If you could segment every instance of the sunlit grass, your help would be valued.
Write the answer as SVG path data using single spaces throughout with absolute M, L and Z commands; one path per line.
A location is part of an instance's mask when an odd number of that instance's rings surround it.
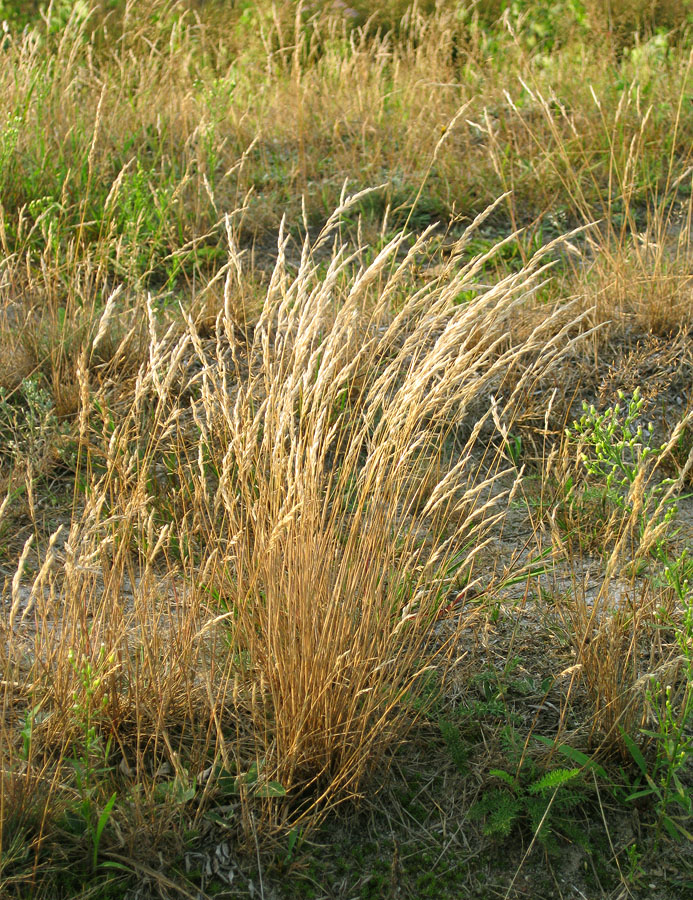
M 0 617 L 0 892 L 4 896 L 76 896 L 108 873 L 116 897 L 137 876 L 165 894 L 172 886 L 156 860 L 180 858 L 210 821 L 258 856 L 273 841 L 304 839 L 342 807 L 383 787 L 394 755 L 439 703 L 443 723 L 454 705 L 446 695 L 484 683 L 484 706 L 508 716 L 501 735 L 482 735 L 487 761 L 511 746 L 524 750 L 496 763 L 514 785 L 565 784 L 544 759 L 526 758 L 535 732 L 578 761 L 620 757 L 658 772 L 655 844 L 681 821 L 670 810 L 681 762 L 667 757 L 667 734 L 684 753 L 690 702 L 690 567 L 675 518 L 691 472 L 691 171 L 691 57 L 686 5 L 629 3 L 516 4 L 502 19 L 499 3 L 257 4 L 134 1 L 110 4 L 51 4 L 41 17 L 8 3 L 0 86 L 0 561 L 4 579 Z M 521 735 L 503 694 L 529 607 L 543 628 L 561 630 L 541 692 L 558 691 L 555 719 L 543 733 L 543 699 Z M 571 424 L 583 396 L 595 403 L 592 426 L 620 387 L 626 404 L 643 387 L 626 460 L 616 432 L 601 440 Z M 503 670 L 488 682 L 482 657 L 516 586 L 522 587 Z M 461 770 L 468 755 L 454 724 L 443 727 Z M 657 452 L 646 452 L 645 418 L 656 421 Z M 460 659 L 479 668 L 453 689 Z M 598 466 L 617 458 L 618 490 Z

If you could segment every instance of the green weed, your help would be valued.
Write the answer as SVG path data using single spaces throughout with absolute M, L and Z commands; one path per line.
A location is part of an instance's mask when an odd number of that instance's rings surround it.
M 657 467 L 668 448 L 667 444 L 653 446 L 653 424 L 644 426 L 640 421 L 644 400 L 637 388 L 623 409 L 620 404 L 626 400 L 624 392 L 619 392 L 620 402 L 601 413 L 583 401 L 583 415 L 567 429 L 568 447 L 578 452 L 587 480 L 577 485 L 570 479 L 565 482 L 566 504 L 572 517 L 584 520 L 593 502 L 597 504 L 598 517 L 592 524 L 601 524 L 602 537 L 610 530 L 614 534 L 622 534 L 624 527 L 633 530 L 638 546 L 645 545 L 656 556 L 675 533 L 672 523 L 678 511 L 678 498 L 669 490 L 676 484 L 673 478 L 656 476 Z M 619 513 L 620 522 L 615 521 L 614 513 Z M 645 540 L 652 533 L 654 538 Z
M 691 789 L 689 768 L 693 755 L 693 738 L 690 733 L 693 720 L 693 585 L 689 578 L 691 571 L 688 554 L 685 550 L 675 562 L 665 567 L 665 575 L 683 608 L 680 621 L 673 624 L 680 664 L 677 676 L 678 688 L 672 683 L 663 683 L 657 676 L 651 679 L 647 692 L 647 699 L 655 724 L 654 728 L 641 729 L 641 734 L 648 739 L 653 750 L 652 759 L 648 762 L 636 742 L 630 735 L 623 733 L 624 743 L 638 771 L 638 778 L 630 786 L 630 792 L 626 798 L 629 803 L 649 798 L 654 806 L 656 821 L 655 848 L 658 844 L 662 828 L 674 840 L 685 838 L 692 841 L 691 824 L 693 820 L 693 793 Z
M 534 837 L 550 853 L 558 852 L 560 845 L 557 837 L 564 837 L 588 850 L 589 846 L 588 837 L 576 820 L 576 810 L 588 800 L 580 767 L 567 768 L 555 767 L 545 771 L 530 757 L 526 745 L 511 726 L 506 726 L 502 733 L 502 740 L 510 765 L 508 769 L 490 769 L 488 775 L 496 784 L 485 788 L 480 799 L 470 809 L 471 818 L 484 818 L 484 833 L 493 837 L 506 838 L 515 827 L 529 827 Z
M 67 654 L 80 686 L 74 689 L 72 712 L 80 732 L 80 738 L 71 760 L 80 801 L 78 805 L 65 812 L 66 825 L 77 834 L 86 833 L 90 844 L 90 864 L 93 872 L 99 864 L 99 849 L 104 832 L 113 812 L 117 796 L 115 791 L 101 804 L 100 799 L 103 789 L 104 778 L 111 775 L 113 767 L 109 762 L 111 743 L 110 736 L 104 744 L 98 728 L 98 718 L 94 713 L 103 711 L 108 703 L 108 697 L 104 690 L 104 680 L 112 670 L 116 658 L 112 655 L 108 656 L 103 645 L 94 664 L 86 656 L 78 657 L 72 650 Z
M 39 471 L 48 457 L 59 456 L 59 447 L 66 448 L 65 438 L 70 434 L 70 426 L 66 423 L 60 423 L 56 413 L 53 398 L 36 374 L 24 379 L 16 390 L 12 391 L 0 387 L 0 462 L 10 469 L 20 463 Z

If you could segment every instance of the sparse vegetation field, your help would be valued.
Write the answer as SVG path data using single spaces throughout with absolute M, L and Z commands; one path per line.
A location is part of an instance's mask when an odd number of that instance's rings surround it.
M 685 0 L 406 0 L 281 2 L 237 0 L 0 0 L 0 897 L 4 900 L 147 900 L 151 898 L 523 898 L 673 900 L 693 893 L 693 4 Z

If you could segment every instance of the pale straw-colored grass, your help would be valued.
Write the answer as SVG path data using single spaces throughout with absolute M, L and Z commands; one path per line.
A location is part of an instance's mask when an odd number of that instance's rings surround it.
M 334 232 L 350 201 L 345 199 L 313 246 L 306 242 L 298 271 L 291 275 L 284 258 L 285 239 L 279 236 L 279 256 L 250 345 L 241 340 L 232 315 L 234 283 L 243 273 L 232 242 L 226 277 L 226 309 L 219 313 L 214 340 L 203 340 L 190 319 L 184 333 L 159 335 L 151 306 L 149 360 L 140 368 L 129 408 L 114 416 L 83 361 L 78 368 L 81 390 L 81 464 L 89 486 L 62 550 L 60 536 L 42 553 L 39 571 L 32 580 L 22 561 L 5 621 L 4 726 L 8 772 L 18 766 L 17 736 L 7 712 L 22 694 L 39 710 L 31 753 L 45 766 L 45 752 L 75 753 L 86 716 L 113 745 L 131 777 L 151 783 L 152 759 L 166 758 L 181 779 L 215 758 L 241 772 L 255 761 L 261 784 L 278 781 L 289 793 L 289 801 L 265 800 L 265 823 L 314 821 L 316 815 L 362 789 L 366 777 L 411 724 L 420 676 L 449 650 L 435 625 L 455 580 L 476 578 L 475 561 L 513 492 L 516 476 L 488 444 L 496 425 L 510 425 L 515 404 L 541 374 L 560 360 L 574 330 L 562 310 L 550 315 L 519 344 L 506 331 L 544 275 L 540 258 L 462 306 L 452 301 L 473 282 L 481 261 L 465 262 L 463 237 L 445 269 L 412 296 L 400 296 L 403 279 L 427 239 L 397 235 L 372 261 L 335 240 Z M 326 272 L 320 276 L 315 253 L 329 241 L 333 244 Z M 86 691 L 78 672 L 87 660 L 94 669 L 94 691 Z M 34 757 L 20 763 L 26 778 Z

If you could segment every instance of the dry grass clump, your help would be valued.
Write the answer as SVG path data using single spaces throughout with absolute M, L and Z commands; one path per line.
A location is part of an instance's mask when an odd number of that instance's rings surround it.
M 680 92 L 673 109 L 672 143 L 664 158 L 667 165 L 655 170 L 646 161 L 646 148 L 652 128 L 658 128 L 656 106 L 643 102 L 640 89 L 641 68 L 622 93 L 615 111 L 607 117 L 601 98 L 592 89 L 592 99 L 601 123 L 601 137 L 596 124 L 589 144 L 583 140 L 586 124 L 555 94 L 544 95 L 540 89 L 524 84 L 531 101 L 529 110 L 510 103 L 536 154 L 536 165 L 558 180 L 585 224 L 597 223 L 586 231 L 583 248 L 572 247 L 572 259 L 576 262 L 574 284 L 596 310 L 596 321 L 614 325 L 609 331 L 631 330 L 669 335 L 690 324 L 691 194 L 690 149 L 681 157 L 675 149 L 678 134 L 687 129 L 687 93 L 691 75 L 691 57 L 681 61 Z M 595 144 L 606 139 L 608 147 L 608 173 L 597 173 L 591 162 Z M 495 165 L 501 171 L 501 146 L 493 142 Z
M 389 305 L 406 260 L 373 291 L 404 241 L 399 235 L 335 297 L 335 288 L 349 260 L 336 253 L 318 288 L 308 246 L 296 278 L 286 284 L 281 255 L 250 353 L 250 373 L 232 404 L 225 408 L 229 373 L 222 354 L 229 336 L 222 331 L 216 348 L 219 369 L 203 373 L 202 397 L 195 413 L 201 424 L 203 454 L 223 459 L 216 500 L 234 547 L 213 566 L 218 591 L 234 611 L 227 616 L 235 640 L 257 663 L 264 696 L 253 713 L 264 721 L 268 702 L 273 716 L 272 768 L 281 782 L 292 786 L 301 770 L 350 790 L 358 788 L 363 767 L 377 758 L 391 729 L 398 730 L 396 705 L 411 686 L 412 671 L 425 663 L 430 630 L 450 582 L 450 562 L 455 557 L 457 573 L 471 572 L 473 558 L 484 540 L 495 501 L 487 495 L 499 474 L 483 474 L 472 451 L 489 413 L 480 416 L 455 460 L 448 462 L 422 502 L 416 469 L 433 448 L 440 459 L 447 441 L 491 388 L 507 392 L 504 414 L 511 417 L 514 402 L 536 374 L 554 362 L 565 337 L 546 344 L 523 372 L 522 362 L 538 352 L 541 328 L 524 345 L 508 347 L 503 321 L 534 280 L 528 269 L 464 308 L 452 308 L 451 299 L 473 276 L 474 264 L 454 273 L 455 258 L 446 278 L 425 286 L 392 318 Z M 517 383 L 506 380 L 517 371 Z
M 446 269 L 393 312 L 392 299 L 424 240 L 397 235 L 370 264 L 361 261 L 361 253 L 335 242 L 325 277 L 319 277 L 314 254 L 333 235 L 346 202 L 314 245 L 307 243 L 296 275 L 285 269 L 284 239 L 250 347 L 240 341 L 229 309 L 219 313 L 214 340 L 201 339 L 191 319 L 181 335 L 159 334 L 151 307 L 149 360 L 139 368 L 129 410 L 114 418 L 106 390 L 80 365 L 79 470 L 86 481 L 84 506 L 34 557 L 30 538 L 9 589 L 3 620 L 3 798 L 38 774 L 56 808 L 85 801 L 82 846 L 89 840 L 91 818 L 115 789 L 118 799 L 112 813 L 123 843 L 129 842 L 128 816 L 163 782 L 173 793 L 216 759 L 231 773 L 257 773 L 238 786 L 244 802 L 264 798 L 263 824 L 312 823 L 328 808 L 362 790 L 365 778 L 410 725 L 420 676 L 447 648 L 436 638 L 435 623 L 456 580 L 474 579 L 474 563 L 516 481 L 483 447 L 491 427 L 490 393 L 494 394 L 493 416 L 510 424 L 518 396 L 561 357 L 573 326 L 556 329 L 551 316 L 520 345 L 510 341 L 504 323 L 535 289 L 543 274 L 539 258 L 464 306 L 451 301 L 474 277 L 480 261 L 464 262 L 464 238 Z M 437 463 L 436 478 L 421 491 L 422 459 Z M 238 266 L 230 259 L 225 290 L 230 298 Z M 51 841 L 47 818 L 35 839 Z M 280 784 L 288 800 L 270 799 Z
M 675 685 L 687 677 L 683 659 L 669 636 L 662 636 L 662 621 L 673 621 L 675 610 L 670 595 L 666 603 L 660 591 L 650 585 L 610 577 L 596 583 L 576 583 L 574 593 L 562 609 L 574 637 L 578 677 L 586 687 L 593 715 L 589 723 L 588 743 L 591 748 L 611 752 L 615 749 L 627 756 L 622 735 L 636 736 L 653 722 L 651 703 L 648 693 L 655 679 Z
M 651 334 L 673 338 L 678 331 L 690 329 L 693 306 L 693 279 L 690 274 L 690 263 L 692 256 L 689 225 L 691 206 L 689 202 L 679 221 L 667 228 L 666 220 L 658 217 L 654 225 L 646 225 L 643 231 L 624 237 L 615 245 L 606 240 L 595 245 L 595 254 L 584 275 L 584 289 L 587 300 L 597 308 L 597 316 L 603 321 L 611 319 L 619 323 L 620 329 L 628 329 L 637 334 Z

